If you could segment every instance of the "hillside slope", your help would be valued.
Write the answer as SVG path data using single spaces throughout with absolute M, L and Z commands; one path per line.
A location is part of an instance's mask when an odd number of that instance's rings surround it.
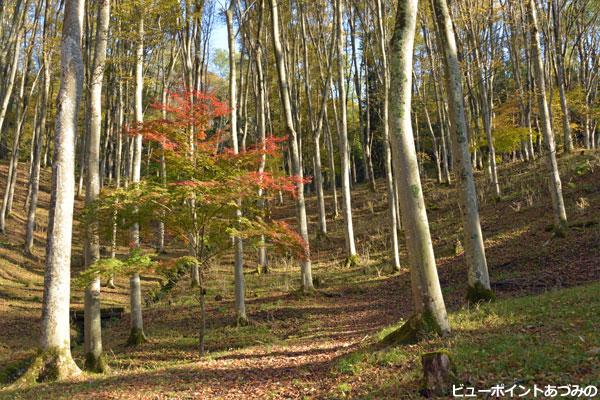
M 342 221 L 329 221 L 329 239 L 311 242 L 315 263 L 315 274 L 321 284 L 318 296 L 302 297 L 295 291 L 299 286 L 298 265 L 289 259 L 274 259 L 271 274 L 255 275 L 253 249 L 246 249 L 248 312 L 254 322 L 250 327 L 233 328 L 233 269 L 227 259 L 211 271 L 209 285 L 207 359 L 198 358 L 197 341 L 199 305 L 186 280 L 159 302 L 145 309 L 145 324 L 152 341 L 138 348 L 125 348 L 129 319 L 114 321 L 103 331 L 104 343 L 113 372 L 106 376 L 83 376 L 77 384 L 42 385 L 24 392 L 4 392 L 1 396 L 31 398 L 145 398 L 334 398 L 347 397 L 416 396 L 419 372 L 418 359 L 420 352 L 446 346 L 456 353 L 462 378 L 478 384 L 493 384 L 495 379 L 536 381 L 591 379 L 598 372 L 588 352 L 600 346 L 593 317 L 599 308 L 598 285 L 579 287 L 600 280 L 600 155 L 594 152 L 559 158 L 571 228 L 565 237 L 555 237 L 549 228 L 552 218 L 543 162 L 506 164 L 499 170 L 504 197 L 494 200 L 483 175 L 478 176 L 482 222 L 492 283 L 500 302 L 474 310 L 463 309 L 466 286 L 466 267 L 457 242 L 461 235 L 456 189 L 426 181 L 424 185 L 441 284 L 457 332 L 448 340 L 433 339 L 421 345 L 372 355 L 364 353 L 364 345 L 376 340 L 382 329 L 410 315 L 411 308 L 409 275 L 407 268 L 393 275 L 390 270 L 386 202 L 383 181 L 375 194 L 362 184 L 352 190 L 357 246 L 364 263 L 353 269 L 344 268 Z M 43 281 L 43 234 L 47 216 L 49 174 L 44 170 L 36 258 L 22 257 L 24 206 L 27 182 L 20 179 L 7 235 L 0 237 L 0 359 L 1 379 L 7 379 L 19 369 L 19 362 L 36 351 Z M 117 289 L 104 289 L 103 304 L 127 305 L 127 278 L 117 277 Z M 541 350 L 530 360 L 507 357 L 508 352 L 539 344 Z M 294 220 L 292 201 L 273 211 L 274 217 Z M 80 233 L 74 240 L 74 271 L 81 265 Z M 308 196 L 308 208 L 313 229 L 316 223 L 316 198 Z M 145 293 L 157 286 L 157 277 L 146 276 Z M 552 352 L 566 346 L 570 349 L 565 360 L 558 359 Z M 75 290 L 72 306 L 81 307 L 82 294 Z M 74 345 L 74 357 L 82 361 L 82 346 Z M 521 331 L 523 340 L 513 340 L 505 334 Z M 559 370 L 546 367 L 553 362 L 564 364 Z M 478 360 L 487 361 L 476 368 L 467 367 Z M 6 165 L 0 167 L 0 180 L 6 176 Z M 151 230 L 143 237 L 147 243 L 152 243 Z M 553 292 L 568 287 L 578 287 L 567 291 Z M 332 200 L 328 192 L 328 210 Z M 524 297 L 542 293 L 542 297 Z M 406 265 L 405 251 L 401 262 Z

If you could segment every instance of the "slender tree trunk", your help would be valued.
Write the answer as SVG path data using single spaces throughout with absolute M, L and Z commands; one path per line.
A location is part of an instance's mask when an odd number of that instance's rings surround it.
M 304 86 L 307 100 L 309 119 L 314 136 L 314 154 L 313 158 L 314 174 L 314 182 L 317 196 L 318 216 L 318 231 L 317 235 L 321 237 L 326 237 L 327 231 L 327 226 L 323 184 L 321 153 L 320 142 L 328 96 L 328 91 L 331 81 L 331 71 L 333 50 L 333 46 L 335 42 L 335 37 L 332 37 L 327 73 L 326 82 L 323 89 L 321 102 L 317 117 L 314 115 L 311 97 L 312 91 L 310 80 L 310 67 L 308 54 L 306 20 L 303 9 L 301 8 L 302 15 L 301 18 L 303 57 Z M 319 65 L 319 70 L 323 79 L 323 75 L 321 65 Z
M 256 74 L 258 97 L 257 106 L 258 138 L 264 151 L 266 145 L 266 87 L 263 66 L 263 54 L 261 38 L 264 16 L 265 1 L 261 0 L 259 13 L 259 18 L 255 57 L 256 69 Z M 258 266 L 261 272 L 265 273 L 268 272 L 268 261 L 267 252 L 264 235 L 261 239 L 261 244 L 258 250 Z M 259 208 L 264 211 L 266 210 L 266 202 L 263 195 L 263 190 L 259 188 Z M 258 170 L 259 174 L 264 173 L 266 165 L 266 155 L 262 155 Z
M 426 210 L 420 179 L 412 129 L 411 112 L 413 50 L 417 10 L 417 0 L 400 0 L 398 5 L 394 33 L 390 43 L 390 80 L 390 120 L 392 151 L 394 159 L 394 168 L 400 196 L 400 204 L 410 261 L 413 293 L 417 315 L 423 321 L 430 321 L 434 324 L 429 328 L 442 335 L 450 332 L 445 306 L 438 277 Z
M 527 0 L 527 9 L 532 40 L 531 41 L 531 57 L 533 61 L 540 120 L 540 124 L 543 132 L 546 155 L 546 159 L 549 176 L 550 188 L 554 212 L 554 221 L 557 232 L 561 232 L 566 228 L 567 218 L 562 192 L 562 186 L 556 158 L 556 146 L 550 120 L 545 89 L 545 82 L 543 64 L 540 48 L 540 41 L 535 0 Z
M 33 255 L 36 211 L 38 200 L 42 148 L 43 144 L 43 139 L 46 133 L 47 108 L 51 82 L 50 69 L 50 53 L 46 43 L 49 36 L 49 31 L 52 21 L 52 0 L 47 0 L 45 4 L 44 21 L 42 41 L 42 57 L 43 83 L 43 90 L 41 91 L 40 110 L 37 120 L 37 134 L 32 144 L 32 160 L 30 168 L 30 181 L 28 193 L 26 236 L 24 247 L 24 253 L 27 255 Z
M 87 169 L 85 201 L 88 206 L 96 201 L 100 193 L 100 170 L 99 172 L 101 131 L 102 123 L 102 89 L 106 59 L 106 54 L 110 16 L 110 0 L 100 0 L 98 4 L 96 34 L 96 40 L 90 79 L 90 95 L 88 115 L 90 119 L 89 124 L 89 134 L 86 142 L 87 162 Z M 107 369 L 102 353 L 100 293 L 100 278 L 96 277 L 85 290 L 84 331 L 84 351 L 86 355 L 85 368 L 91 371 L 103 372 Z M 88 268 L 100 259 L 100 247 L 97 222 L 87 226 L 84 250 L 85 254 L 85 264 Z
M 454 159 L 455 167 L 460 185 L 459 192 L 464 233 L 465 253 L 468 269 L 468 283 L 469 287 L 468 299 L 473 302 L 492 299 L 493 295 L 491 291 L 484 245 L 480 222 L 476 189 L 470 156 L 468 136 L 468 126 L 464 106 L 464 98 L 462 84 L 462 75 L 458 58 L 455 35 L 446 0 L 433 0 L 433 11 L 438 23 L 441 39 L 446 70 L 446 82 L 451 122 L 451 128 L 453 132 Z
M 382 60 L 383 91 L 383 121 L 384 137 L 385 159 L 385 170 L 388 195 L 388 206 L 390 214 L 390 223 L 392 239 L 392 255 L 393 267 L 396 271 L 400 270 L 398 231 L 397 205 L 392 164 L 392 157 L 389 133 L 389 87 L 390 83 L 389 79 L 389 67 L 387 59 L 386 38 L 383 22 L 382 0 L 377 0 L 377 23 L 379 34 L 379 41 Z
M 335 157 L 333 143 L 332 132 L 331 132 L 327 114 L 327 109 L 325 109 L 325 138 L 327 145 L 330 172 L 329 173 L 329 182 L 333 195 L 333 201 L 334 205 L 333 218 L 335 221 L 339 216 L 339 207 L 337 191 L 337 181 L 336 172 Z
M 336 9 L 337 17 L 336 32 L 337 40 L 338 92 L 341 127 L 339 140 L 340 146 L 340 152 L 343 208 L 342 208 L 344 219 L 347 259 L 347 264 L 352 264 L 356 263 L 356 250 L 353 227 L 350 182 L 350 164 L 348 138 L 346 92 L 344 58 L 344 43 L 345 45 L 343 30 L 344 0 L 336 0 L 337 5 Z
M 229 53 L 229 104 L 231 111 L 231 122 L 230 120 L 231 134 L 234 154 L 238 154 L 239 150 L 238 141 L 237 118 L 236 100 L 237 96 L 236 78 L 235 43 L 235 36 L 233 23 L 233 19 L 235 8 L 235 4 L 234 0 L 230 0 L 229 6 L 226 12 Z M 246 315 L 243 249 L 243 243 L 240 237 L 234 237 L 235 259 L 234 271 L 235 283 L 235 307 L 237 324 L 246 324 L 248 319 Z M 241 204 L 239 200 L 237 213 L 239 220 L 242 217 Z
M 291 169 L 293 174 L 298 177 L 302 177 L 302 166 L 300 160 L 300 156 L 297 133 L 294 127 L 288 81 L 279 27 L 279 20 L 277 0 L 269 0 L 272 14 L 272 36 L 277 68 L 281 101 L 285 117 L 287 132 L 289 136 L 290 150 L 292 161 Z M 305 292 L 313 290 L 312 270 L 308 232 L 308 223 L 305 204 L 304 193 L 304 185 L 301 181 L 296 184 L 297 190 L 296 200 L 297 218 L 301 236 L 306 243 L 307 253 L 305 258 L 302 262 L 301 272 L 302 278 L 302 288 Z
M 0 105 L 0 138 L 2 135 L 2 130 L 14 86 L 14 84 L 19 63 L 19 58 L 21 47 L 21 43 L 23 39 L 24 32 L 24 28 L 18 28 L 15 43 L 10 70 L 6 87 L 4 91 L 4 96 Z
M 573 140 L 571 134 L 569 111 L 567 103 L 565 84 L 565 79 L 564 60 L 562 48 L 563 48 L 562 41 L 558 1 L 556 0 L 552 0 L 551 4 L 553 27 L 556 68 L 555 69 L 561 107 L 562 113 L 562 117 L 564 148 L 564 153 L 570 153 L 573 149 Z
M 138 9 L 140 14 L 138 24 L 135 63 L 135 85 L 134 108 L 136 129 L 139 129 L 143 123 L 143 113 L 142 96 L 143 92 L 144 34 L 144 18 L 142 9 Z M 128 344 L 133 345 L 141 344 L 147 340 L 144 332 L 142 312 L 142 301 L 140 275 L 136 272 L 130 278 L 130 297 L 131 329 Z M 133 139 L 133 152 L 131 174 L 131 181 L 134 185 L 140 182 L 142 155 L 142 135 L 138 131 Z M 140 230 L 139 223 L 135 222 L 131 228 L 131 239 L 132 245 L 136 248 L 140 248 Z

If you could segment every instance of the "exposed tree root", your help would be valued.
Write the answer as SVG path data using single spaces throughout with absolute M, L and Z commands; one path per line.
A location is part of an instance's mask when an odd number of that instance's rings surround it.
M 493 291 L 484 287 L 480 282 L 476 282 L 475 286 L 468 286 L 466 298 L 469 304 L 477 304 L 479 303 L 495 301 L 496 297 Z
M 384 337 L 380 343 L 383 347 L 403 345 L 415 344 L 432 335 L 440 334 L 441 330 L 437 325 L 433 317 L 428 313 L 422 313 L 420 314 L 415 314 L 406 321 L 401 327 Z
M 17 389 L 31 386 L 37 383 L 59 381 L 72 377 L 80 375 L 81 371 L 72 358 L 69 349 L 53 349 L 38 353 L 34 358 L 33 357 L 27 369 L 10 387 L 12 389 Z
M 86 354 L 85 364 L 84 367 L 86 371 L 97 373 L 104 373 L 108 372 L 108 365 L 105 358 L 104 354 L 102 354 L 97 358 L 92 352 Z
M 136 346 L 148 342 L 148 339 L 142 329 L 134 328 L 132 328 L 127 343 L 128 346 Z
M 237 316 L 236 319 L 235 326 L 237 327 L 241 327 L 248 326 L 252 325 L 252 323 L 250 319 L 249 320 L 247 316 Z
M 344 264 L 345 268 L 349 268 L 354 267 L 360 265 L 361 261 L 359 256 L 355 254 L 356 255 L 348 256 L 346 259 Z

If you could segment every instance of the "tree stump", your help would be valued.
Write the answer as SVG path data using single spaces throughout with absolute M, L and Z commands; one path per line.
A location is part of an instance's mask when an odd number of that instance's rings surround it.
M 450 394 L 452 390 L 452 386 L 456 381 L 454 366 L 447 351 L 438 351 L 436 352 L 426 353 L 421 356 L 423 372 L 423 382 L 421 394 L 429 398 L 436 396 L 445 396 Z

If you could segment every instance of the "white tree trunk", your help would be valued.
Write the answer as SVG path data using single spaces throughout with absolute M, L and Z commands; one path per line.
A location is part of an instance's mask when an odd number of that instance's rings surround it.
M 236 81 L 237 77 L 235 55 L 235 35 L 233 23 L 233 19 L 235 4 L 234 0 L 230 0 L 230 4 L 226 12 L 227 29 L 228 33 L 229 63 L 229 105 L 231 110 L 230 123 L 231 134 L 234 154 L 238 154 L 239 150 L 237 124 L 237 109 L 236 105 L 237 91 Z M 234 237 L 234 244 L 235 257 L 234 264 L 235 292 L 235 301 L 236 319 L 238 323 L 247 323 L 245 303 L 245 293 L 243 247 L 243 243 L 240 237 Z M 240 208 L 237 209 L 238 218 L 242 218 L 242 213 Z M 241 207 L 241 201 L 239 201 L 237 206 Z
M 468 129 L 464 105 L 464 98 L 462 84 L 462 75 L 458 59 L 455 35 L 446 0 L 433 0 L 432 4 L 435 17 L 437 19 L 445 61 L 446 73 L 446 82 L 452 131 L 453 135 L 452 145 L 454 146 L 454 163 L 460 185 L 459 193 L 464 234 L 465 253 L 468 269 L 469 300 L 475 302 L 483 300 L 491 300 L 493 296 L 491 291 L 484 245 L 480 222 L 476 189 L 469 148 Z
M 443 335 L 450 331 L 444 302 L 438 277 L 429 226 L 419 173 L 411 120 L 412 71 L 414 42 L 417 10 L 417 0 L 400 0 L 398 6 L 394 33 L 390 43 L 391 50 L 390 65 L 390 120 L 392 151 L 396 179 L 398 184 L 401 210 L 409 255 L 416 311 L 434 323 L 433 329 Z
M 130 295 L 131 329 L 128 343 L 132 345 L 143 343 L 146 339 L 143 327 L 141 286 L 139 273 L 134 273 L 130 278 Z M 142 98 L 144 81 L 143 83 L 144 18 L 142 14 L 140 14 L 137 36 L 136 51 L 135 76 L 135 88 L 134 101 L 135 123 L 138 128 L 143 124 L 143 111 Z M 131 172 L 131 180 L 133 184 L 139 183 L 141 176 L 142 150 L 142 135 L 137 133 L 133 139 L 133 156 Z M 131 228 L 131 241 L 134 246 L 140 248 L 140 243 L 139 224 L 136 222 Z
M 255 55 L 256 73 L 258 97 L 257 106 L 258 138 L 264 151 L 266 147 L 266 91 L 265 77 L 263 67 L 263 53 L 261 39 L 264 16 L 265 1 L 261 0 L 259 13 L 259 24 L 257 38 Z M 268 272 L 268 262 L 267 249 L 265 245 L 265 236 L 261 237 L 261 244 L 258 250 L 258 267 L 261 272 Z M 263 195 L 263 190 L 259 188 L 259 209 L 264 210 L 267 205 Z M 266 155 L 262 155 L 258 170 L 260 175 L 264 172 L 266 165 Z
M 350 166 L 347 123 L 347 105 L 344 61 L 344 47 L 345 43 L 343 30 L 344 0 L 336 0 L 336 5 L 337 21 L 336 25 L 337 47 L 338 85 L 338 98 L 340 110 L 340 133 L 339 137 L 340 149 L 339 148 L 341 166 L 340 167 L 341 174 L 342 194 L 343 205 L 342 209 L 344 221 L 347 257 L 350 264 L 355 263 L 356 254 L 356 250 L 353 227 L 350 182 Z
M 564 56 L 563 58 L 561 35 L 559 9 L 558 0 L 553 0 L 551 5 L 554 36 L 555 58 L 555 69 L 562 113 L 563 136 L 564 142 L 564 150 L 567 154 L 573 150 L 573 140 L 571 135 L 570 120 L 565 85 Z
M 110 16 L 110 0 L 102 0 L 98 2 L 96 41 L 91 75 L 90 97 L 88 115 L 90 119 L 89 134 L 86 142 L 87 162 L 86 196 L 85 201 L 88 206 L 96 201 L 100 193 L 100 170 L 99 172 L 101 131 L 102 125 L 102 89 L 106 59 L 106 54 Z M 103 372 L 106 368 L 102 356 L 100 293 L 100 278 L 96 277 L 86 289 L 85 295 L 84 330 L 84 351 L 86 355 L 86 369 L 97 372 Z M 91 224 L 86 228 L 85 249 L 85 266 L 89 267 L 100 258 L 99 238 L 97 224 Z
M 290 145 L 291 161 L 291 169 L 293 174 L 298 177 L 302 177 L 302 169 L 300 158 L 297 134 L 294 125 L 290 100 L 288 80 L 281 41 L 279 26 L 279 21 L 277 0 L 269 0 L 272 13 L 272 34 L 279 82 L 280 94 L 283 110 L 285 114 L 285 119 L 288 137 Z M 301 272 L 302 278 L 302 287 L 304 291 L 308 291 L 313 290 L 312 270 L 308 232 L 308 223 L 307 219 L 304 195 L 304 186 L 302 182 L 298 182 L 296 186 L 297 190 L 296 203 L 297 217 L 300 233 L 307 246 L 307 253 L 305 258 L 302 262 Z
M 47 239 L 41 336 L 42 357 L 51 358 L 50 362 L 45 362 L 36 370 L 29 371 L 42 377 L 44 369 L 49 368 L 56 370 L 56 379 L 63 379 L 81 373 L 72 358 L 70 347 L 70 274 L 75 178 L 75 141 L 78 125 L 78 113 L 82 89 L 83 75 L 83 63 L 80 43 L 83 22 L 84 0 L 66 0 L 65 5 L 61 52 L 61 85 L 57 100 L 58 112 L 56 117 L 51 197 Z
M 1 137 L 3 125 L 5 120 L 13 89 L 17 71 L 19 63 L 19 58 L 22 40 L 24 35 L 23 28 L 18 28 L 15 42 L 15 46 L 7 84 L 6 88 L 4 91 L 4 96 L 0 105 L 0 137 Z
M 555 227 L 559 232 L 566 228 L 567 218 L 562 192 L 562 186 L 556 158 L 556 146 L 550 120 L 547 99 L 546 99 L 544 71 L 543 63 L 540 48 L 540 40 L 535 0 L 527 0 L 527 10 L 529 17 L 529 25 L 532 39 L 531 42 L 531 56 L 534 67 L 534 78 L 535 78 L 541 127 L 544 137 L 544 142 L 546 153 L 546 159 L 549 176 L 550 189 L 553 206 Z
M 396 271 L 400 270 L 398 231 L 398 213 L 392 163 L 392 159 L 389 129 L 389 66 L 387 60 L 386 38 L 384 26 L 382 4 L 382 0 L 377 0 L 377 23 L 380 37 L 379 40 L 382 62 L 384 88 L 383 101 L 383 121 L 384 137 L 385 159 L 385 170 L 388 198 L 388 204 L 390 215 L 390 220 L 392 247 L 392 255 L 393 267 Z

